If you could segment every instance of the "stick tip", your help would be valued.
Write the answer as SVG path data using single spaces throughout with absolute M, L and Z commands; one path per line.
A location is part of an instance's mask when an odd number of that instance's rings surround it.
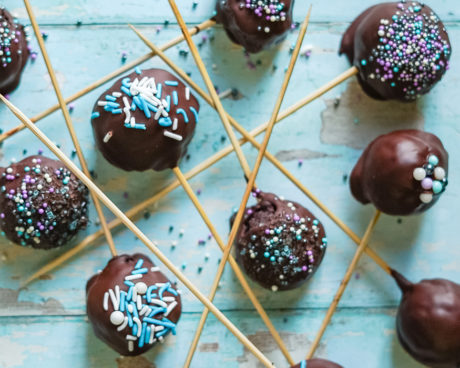
M 401 274 L 395 270 L 393 269 L 391 269 L 391 274 L 400 288 L 403 293 L 410 290 L 413 286 L 414 285 Z

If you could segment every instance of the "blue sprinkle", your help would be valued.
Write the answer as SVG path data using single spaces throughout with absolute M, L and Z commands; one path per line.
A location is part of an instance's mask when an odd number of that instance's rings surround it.
M 148 108 L 152 111 L 156 113 L 158 110 L 158 108 L 151 104 L 147 102 L 146 103 Z
M 133 306 L 133 316 L 137 318 L 139 318 L 138 311 L 137 312 L 137 307 L 134 301 L 131 301 L 131 305 Z
M 300 368 L 307 368 L 307 364 L 306 360 L 302 360 L 304 361 L 301 361 L 300 366 Z
M 153 290 L 157 290 L 158 288 L 158 287 L 154 285 L 150 285 L 152 286 L 149 286 L 146 293 L 147 297 L 147 298 L 148 303 L 152 303 L 151 302 L 152 295 L 151 295 Z
M 139 274 L 145 274 L 149 271 L 148 270 L 147 268 L 139 268 L 141 269 L 136 269 L 131 272 L 132 275 Z
M 122 81 L 122 86 L 126 87 L 125 88 L 129 89 L 130 85 L 130 79 L 128 76 L 126 79 L 125 77 Z
M 151 318 L 160 313 L 164 313 L 166 310 L 165 308 L 157 307 L 159 308 L 155 308 L 149 315 L 148 318 Z M 145 321 L 145 318 L 144 319 Z
M 151 118 L 151 114 L 146 102 L 144 98 L 140 97 L 140 101 L 142 102 L 142 108 L 143 106 L 142 110 L 143 110 L 145 115 L 147 119 L 149 119 Z
M 132 97 L 132 96 L 129 89 L 127 87 L 123 86 L 121 86 L 120 90 L 124 93 L 130 97 Z
M 123 110 L 121 109 L 114 109 L 110 112 L 113 114 L 122 114 Z
M 135 104 L 139 109 L 143 110 L 143 106 L 141 101 L 139 97 L 140 96 L 135 96 L 134 95 L 133 100 Z
M 137 323 L 135 324 L 133 324 L 132 329 L 132 335 L 135 336 L 136 336 L 138 331 L 138 327 Z
M 130 287 L 135 285 L 134 284 L 134 283 L 128 280 L 125 280 L 124 283 L 126 285 Z
M 160 300 L 163 300 L 163 294 L 171 285 L 168 281 L 166 284 L 161 287 L 158 294 L 159 294 Z
M 131 314 L 131 312 L 130 314 L 127 307 L 128 305 L 127 301 L 125 307 L 125 308 L 128 319 L 128 323 L 129 327 L 133 327 L 133 320 Z
M 172 123 L 171 118 L 168 117 L 164 118 L 166 117 L 161 117 L 158 122 L 159 122 L 159 125 L 163 127 L 168 127 L 172 125 Z
M 171 98 L 169 95 L 167 96 L 166 97 L 166 103 L 167 101 L 166 111 L 169 113 L 170 112 Z
M 136 123 L 133 128 L 129 123 L 123 125 L 127 128 L 130 128 L 142 130 L 146 130 L 146 125 L 144 124 L 138 124 Z
M 180 108 L 176 110 L 177 115 L 178 114 L 182 114 L 184 118 L 186 124 L 187 123 L 189 122 L 187 114 L 184 109 Z
M 107 102 L 106 106 L 108 106 L 114 108 L 119 108 L 120 106 L 121 105 L 115 102 Z
M 113 107 L 109 106 L 110 105 L 105 105 L 104 108 L 105 111 L 110 112 L 112 111 Z
M 138 66 L 137 68 L 136 66 L 135 71 L 137 74 L 141 74 L 142 72 L 140 68 Z
M 139 337 L 139 341 L 138 345 L 140 349 L 141 348 L 144 346 L 145 341 L 145 337 L 147 326 L 148 325 L 144 322 L 142 325 L 142 329 L 141 336 Z
M 176 105 L 177 107 L 178 103 L 178 95 L 177 91 L 173 91 L 172 93 L 173 97 L 173 101 L 174 105 Z
M 160 337 L 165 335 L 170 331 L 167 329 L 165 329 L 161 331 L 156 334 L 156 337 Z
M 176 296 L 178 296 L 178 294 L 175 289 L 174 289 L 171 287 L 170 286 L 167 290 L 168 292 Z
M 96 111 L 97 112 L 93 112 L 91 116 L 91 119 L 95 119 L 99 117 L 100 117 L 100 113 Z
M 158 83 L 157 88 L 157 92 L 156 97 L 159 99 L 161 99 L 162 91 L 162 84 L 160 83 Z
M 115 102 L 116 100 L 116 98 L 114 96 L 110 95 L 106 95 L 105 98 L 107 101 Z
M 131 111 L 135 112 L 134 111 L 136 110 L 136 106 L 134 102 L 132 102 L 131 107 Z
M 125 311 L 126 292 L 122 291 L 120 294 L 120 311 L 123 312 Z
M 151 332 L 151 328 L 149 325 L 147 328 L 146 326 L 145 342 L 147 344 L 149 343 L 150 339 Z
M 127 298 L 126 297 L 127 301 L 131 301 L 133 294 L 134 286 L 131 286 L 128 291 Z
M 144 261 L 143 259 L 139 259 L 136 264 L 134 268 L 136 269 L 140 269 L 142 266 Z
M 191 106 L 190 109 L 194 115 L 195 119 L 195 123 L 198 123 L 198 113 L 195 108 Z
M 158 325 L 173 329 L 174 330 L 176 326 L 175 324 L 169 321 L 165 321 L 166 319 L 162 321 L 158 320 L 153 318 L 145 317 L 143 321 L 151 324 Z
M 165 85 L 172 86 L 178 86 L 178 82 L 176 81 L 165 81 L 165 83 L 164 81 Z

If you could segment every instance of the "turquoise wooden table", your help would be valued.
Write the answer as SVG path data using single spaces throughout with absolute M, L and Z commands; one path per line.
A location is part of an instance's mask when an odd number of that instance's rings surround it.
M 276 126 L 268 149 L 296 176 L 357 233 L 361 236 L 374 211 L 356 202 L 349 193 L 347 176 L 367 143 L 379 134 L 399 128 L 416 127 L 438 134 L 450 153 L 450 187 L 433 209 L 421 216 L 402 218 L 384 216 L 377 226 L 371 245 L 389 264 L 415 281 L 425 278 L 444 277 L 460 283 L 460 245 L 458 239 L 460 171 L 459 82 L 460 15 L 457 0 L 429 1 L 447 25 L 454 50 L 451 69 L 442 81 L 430 94 L 414 104 L 374 101 L 363 95 L 354 79 L 343 84 Z M 184 309 L 177 334 L 144 356 L 136 358 L 121 358 L 95 337 L 85 315 L 84 287 L 87 279 L 106 264 L 110 256 L 106 243 L 101 240 L 65 265 L 18 292 L 21 281 L 69 248 L 45 252 L 15 246 L 2 239 L 0 248 L 0 367 L 159 367 L 179 367 L 183 362 L 203 307 L 187 290 L 183 290 Z M 46 45 L 66 97 L 121 66 L 124 52 L 128 62 L 150 51 L 126 25 L 131 22 L 159 46 L 180 33 L 165 0 L 138 1 L 34 0 L 32 4 L 43 32 L 47 34 Z M 401 348 L 395 335 L 395 316 L 400 294 L 393 281 L 368 258 L 364 256 L 320 345 L 318 355 L 338 362 L 347 367 L 420 368 Z M 356 248 L 355 244 L 278 171 L 266 161 L 262 166 L 258 181 L 263 188 L 304 204 L 325 224 L 330 244 L 323 264 L 312 280 L 301 288 L 289 292 L 271 293 L 253 284 L 254 289 L 294 357 L 299 360 L 304 357 Z M 247 57 L 239 46 L 232 45 L 219 27 L 195 36 L 202 45 L 200 51 L 214 82 L 221 91 L 236 87 L 238 95 L 223 99 L 224 107 L 249 130 L 267 121 L 275 101 L 297 32 L 293 31 L 278 49 Z M 157 240 L 161 249 L 206 294 L 210 289 L 221 253 L 183 190 L 178 188 L 141 215 L 136 224 L 151 238 Z M 336 54 L 341 35 L 351 20 L 375 0 L 324 1 L 314 0 L 311 24 L 304 45 L 312 56 L 299 58 L 283 106 L 289 106 L 348 68 L 347 61 Z M 94 102 L 106 85 L 73 102 L 72 119 L 96 182 L 123 211 L 150 197 L 174 179 L 172 172 L 125 173 L 109 165 L 95 149 L 89 119 Z M 245 185 L 236 157 L 232 154 L 192 180 L 191 184 L 221 235 L 228 235 L 228 218 L 240 201 Z M 228 267 L 214 303 L 279 367 L 286 366 L 286 362 Z M 245 368 L 258 366 L 257 360 L 211 315 L 206 325 L 193 366 L 203 368 L 214 367 Z M 31 117 L 55 104 L 56 99 L 40 53 L 36 60 L 27 65 L 20 88 L 11 95 L 12 101 Z M 217 114 L 203 101 L 199 127 L 190 146 L 190 157 L 180 164 L 185 172 L 229 144 Z M 0 151 L 2 166 L 45 147 L 30 133 L 23 131 L 5 141 Z M 38 124 L 70 156 L 73 149 L 61 112 L 56 112 Z M 191 0 L 180 0 L 178 4 L 189 24 L 197 24 L 213 15 L 213 0 L 199 0 L 195 6 Z M 166 53 L 204 87 L 186 44 L 182 43 Z M 127 230 L 121 227 L 114 233 L 118 252 L 146 252 L 142 244 Z M 1 128 L 6 131 L 20 122 L 2 105 L 0 111 Z M 27 15 L 21 1 L 5 0 L 3 4 L 27 24 Z M 310 1 L 297 0 L 294 12 L 297 22 L 305 16 Z M 93 208 L 91 225 L 74 243 L 100 228 Z M 246 144 L 244 151 L 252 165 L 258 152 Z M 158 57 L 145 63 L 141 67 L 165 67 Z M 33 38 L 32 47 L 39 49 Z

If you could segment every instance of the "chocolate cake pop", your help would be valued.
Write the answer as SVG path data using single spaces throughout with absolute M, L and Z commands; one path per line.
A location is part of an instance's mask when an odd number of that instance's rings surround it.
M 86 286 L 87 304 L 87 313 L 96 336 L 116 351 L 122 355 L 131 356 L 143 354 L 159 342 L 163 342 L 168 334 L 176 335 L 176 326 L 181 314 L 181 299 L 177 290 L 167 278 L 152 262 L 148 257 L 142 254 L 122 255 L 112 258 L 104 269 L 89 280 Z
M 410 282 L 397 272 L 393 271 L 393 275 L 403 293 L 402 300 L 398 310 L 397 319 L 397 330 L 399 339 L 403 347 L 414 359 L 432 368 L 460 368 L 460 285 L 445 279 L 422 280 L 421 282 L 414 284 Z
M 439 139 L 433 134 L 417 130 L 400 130 L 380 136 L 368 145 L 351 173 L 350 181 L 351 191 L 354 197 L 363 204 L 371 203 L 382 212 L 392 215 L 410 215 L 425 211 L 433 205 L 445 190 L 448 183 L 447 179 L 448 169 L 448 154 Z
M 232 41 L 243 46 L 249 53 L 256 53 L 262 50 L 270 47 L 282 41 L 286 36 L 287 31 L 291 28 L 292 22 L 292 11 L 294 0 L 217 0 L 216 11 L 217 13 L 216 18 L 217 22 L 222 24 L 227 34 Z
M 377 99 L 386 100 L 394 99 L 404 101 L 411 101 L 430 91 L 441 78 L 449 67 L 449 60 L 451 53 L 451 47 L 448 35 L 442 22 L 429 6 L 416 1 L 401 1 L 378 4 L 366 10 L 354 21 L 345 33 L 341 43 L 340 54 L 346 54 L 351 64 L 359 69 L 358 79 L 364 91 L 370 96 Z
M 273 291 L 293 289 L 309 279 L 320 265 L 326 250 L 327 240 L 323 226 L 309 211 L 298 203 L 282 199 L 271 193 L 265 193 L 258 190 L 254 193 L 258 201 L 256 205 L 247 208 L 235 241 L 236 258 L 248 275 L 262 286 Z
M 96 103 L 91 118 L 94 135 L 98 148 L 109 162 L 122 169 L 130 171 L 144 171 L 150 169 L 159 171 L 169 168 L 174 168 L 185 154 L 189 143 L 193 135 L 198 119 L 199 103 L 184 83 L 167 71 L 159 69 L 141 70 L 137 68 L 134 72 L 118 80 L 110 89 L 103 93 Z
M 2 174 L 0 178 L 0 225 L 3 232 L 9 240 L 24 246 L 28 245 L 40 249 L 48 249 L 65 245 L 80 229 L 85 228 L 88 222 L 87 214 L 88 210 L 88 191 L 82 182 L 78 179 L 60 162 L 41 156 L 30 156 L 17 163 L 1 169 Z
M 333 362 L 321 359 L 312 359 L 308 360 L 304 360 L 299 363 L 297 365 L 290 367 L 293 368 L 343 368 L 343 367 Z
M 1 8 L 0 13 L 0 94 L 6 94 L 16 89 L 20 81 L 21 75 L 29 56 L 28 39 L 24 26 L 19 24 L 18 20 L 11 15 L 5 8 Z

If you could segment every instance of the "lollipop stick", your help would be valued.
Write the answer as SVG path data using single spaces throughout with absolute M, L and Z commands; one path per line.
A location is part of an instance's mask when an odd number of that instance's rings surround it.
M 150 52 L 129 63 L 128 63 L 116 70 L 95 82 L 65 99 L 66 104 L 74 101 L 99 87 L 109 81 L 130 70 L 155 56 L 155 53 Z M 215 25 L 215 20 L 209 19 L 194 27 L 189 30 L 190 34 L 195 35 L 198 33 Z M 60 104 L 56 104 L 32 118 L 30 119 L 34 123 L 46 117 L 60 108 Z M 25 128 L 25 127 L 22 123 L 16 127 L 0 135 L 0 142 L 2 142 Z M 163 51 L 173 47 L 183 41 L 184 37 L 181 35 L 169 41 L 161 47 Z
M 312 358 L 327 327 L 330 322 L 333 315 L 336 310 L 342 296 L 348 284 L 359 261 L 368 243 L 372 233 L 376 225 L 381 214 L 381 212 L 377 210 L 370 222 L 355 254 L 338 289 L 332 302 L 322 323 L 319 331 L 315 338 L 309 351 L 307 355 L 307 360 Z
M 54 89 L 68 129 L 78 157 L 80 164 L 85 175 L 89 176 L 89 172 L 86 161 L 84 157 L 68 110 L 62 94 L 53 68 L 46 49 L 42 35 L 31 6 L 30 5 L 29 0 L 24 0 L 24 3 L 41 51 Z M 108 228 L 106 219 L 99 201 L 92 191 L 90 191 L 93 202 L 99 218 L 112 255 L 113 257 L 117 254 L 112 236 L 110 231 Z
M 272 363 L 261 353 L 245 335 L 241 333 L 231 321 L 200 292 L 174 265 L 157 247 L 155 243 L 149 240 L 131 220 L 93 183 L 91 179 L 87 176 L 36 126 L 16 107 L 3 96 L 0 93 L 0 100 L 4 102 L 11 111 L 56 155 L 67 167 L 71 171 L 89 188 L 90 188 L 101 201 L 115 216 L 119 218 L 126 227 L 134 233 L 175 276 L 215 315 L 217 319 L 223 323 L 232 334 L 263 364 L 269 368 L 273 367 Z
M 191 52 L 197 66 L 208 90 L 213 102 L 231 142 L 246 178 L 248 178 L 250 174 L 250 169 L 245 157 L 239 144 L 236 136 L 228 120 L 228 118 L 221 101 L 218 96 L 214 86 L 199 53 L 195 43 L 194 43 L 185 23 L 179 13 L 179 12 L 176 6 L 173 10 L 175 12 L 176 18 Z M 170 2 L 171 6 L 176 5 L 172 2 Z
M 269 330 L 272 336 L 290 365 L 294 365 L 295 364 L 280 336 L 278 332 L 270 320 L 266 312 L 258 300 L 253 291 L 247 282 L 242 272 L 235 259 L 230 254 L 229 259 L 229 263 L 241 285 Z M 214 227 L 198 199 L 187 180 L 178 167 L 173 169 L 173 170 L 177 178 L 195 206 L 204 221 L 210 230 L 214 238 L 223 252 L 225 248 L 225 244 L 220 236 Z M 184 364 L 184 368 L 189 367 L 193 358 L 194 353 L 196 350 L 209 310 L 205 308 L 205 312 L 202 315 L 191 346 Z M 211 288 L 211 292 L 208 298 L 212 303 L 218 288 L 219 279 L 216 284 L 213 284 Z

